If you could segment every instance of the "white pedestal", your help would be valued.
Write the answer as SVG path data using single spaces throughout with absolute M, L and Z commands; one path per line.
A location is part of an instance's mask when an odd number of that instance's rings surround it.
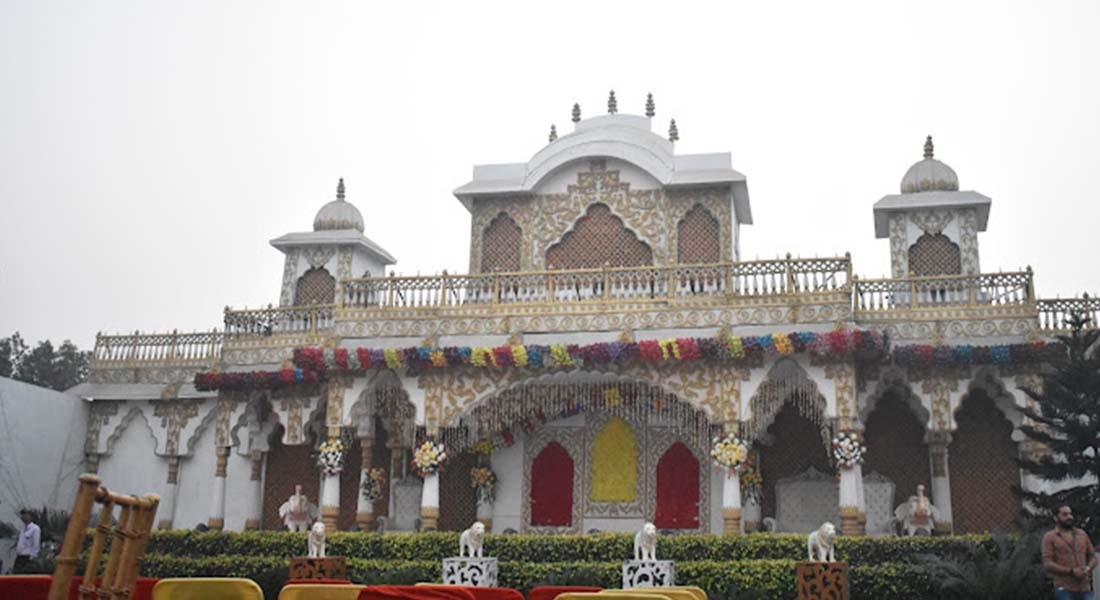
M 452 557 L 443 559 L 443 584 L 449 584 L 482 587 L 497 587 L 498 571 L 498 565 L 497 558 L 482 558 Z
M 623 562 L 622 583 L 622 589 L 649 587 L 665 587 L 675 585 L 674 576 L 674 561 L 668 560 L 645 561 L 630 560 Z

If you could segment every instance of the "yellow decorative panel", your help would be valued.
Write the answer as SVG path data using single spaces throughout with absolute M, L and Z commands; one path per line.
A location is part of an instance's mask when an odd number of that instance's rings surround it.
M 638 450 L 635 435 L 631 427 L 622 418 L 614 417 L 607 422 L 594 439 L 593 446 L 590 500 L 594 502 L 632 502 L 636 499 Z

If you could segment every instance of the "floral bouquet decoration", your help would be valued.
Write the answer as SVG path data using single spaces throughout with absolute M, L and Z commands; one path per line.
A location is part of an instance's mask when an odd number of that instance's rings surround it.
M 367 476 L 362 485 L 362 492 L 364 499 L 372 503 L 381 499 L 384 494 L 387 478 L 385 469 L 378 467 L 374 467 L 368 471 Z
M 743 502 L 761 505 L 763 498 L 763 479 L 759 468 L 757 455 L 751 453 L 746 460 L 741 473 L 740 478 L 741 490 Z
M 497 481 L 497 475 L 488 467 L 474 467 L 470 469 L 471 481 L 471 487 L 475 488 L 479 504 L 493 504 L 495 497 L 495 484 Z
M 344 443 L 337 439 L 327 441 L 320 446 L 317 463 L 324 475 L 329 477 L 338 475 L 343 470 L 345 448 Z
M 715 438 L 711 452 L 711 456 L 717 464 L 727 469 L 730 474 L 735 473 L 740 473 L 748 456 L 748 447 L 741 439 L 734 434 L 730 433 L 723 437 L 719 438 Z
M 447 458 L 447 455 L 443 444 L 435 442 L 431 440 L 427 440 L 414 450 L 413 465 L 422 478 L 440 471 Z
M 853 431 L 841 432 L 837 437 L 832 440 L 833 456 L 838 466 L 845 469 L 851 469 L 862 463 L 867 450 L 859 433 Z

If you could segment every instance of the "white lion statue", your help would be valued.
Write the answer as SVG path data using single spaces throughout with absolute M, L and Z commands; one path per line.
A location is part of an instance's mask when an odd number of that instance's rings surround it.
M 485 531 L 485 527 L 483 523 L 479 522 L 475 522 L 460 535 L 459 546 L 459 557 L 464 556 L 464 552 L 471 558 L 475 557 L 479 558 L 483 558 L 483 546 Z
M 834 525 L 830 522 L 825 522 L 818 530 L 809 534 L 807 543 L 809 560 L 814 561 L 815 549 L 818 562 L 836 562 L 835 553 L 836 530 Z
M 323 522 L 317 521 L 311 527 L 308 537 L 308 558 L 325 558 L 326 554 L 326 529 Z
M 279 508 L 278 513 L 284 524 L 291 531 L 308 531 L 311 525 L 319 516 L 319 512 L 316 506 L 308 501 L 307 497 L 303 494 L 301 485 L 296 485 L 294 494 L 289 497 Z
M 635 536 L 634 541 L 634 559 L 637 561 L 656 561 L 655 553 L 657 538 L 657 532 L 654 524 L 647 522 Z

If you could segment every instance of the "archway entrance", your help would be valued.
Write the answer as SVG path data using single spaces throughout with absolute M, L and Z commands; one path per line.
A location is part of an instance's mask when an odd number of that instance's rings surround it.
M 781 409 L 767 430 L 766 443 L 760 444 L 760 465 L 764 491 L 762 506 L 762 515 L 769 516 L 776 516 L 776 482 L 781 479 L 798 475 L 811 468 L 823 473 L 832 472 L 831 460 L 822 439 L 820 426 L 804 416 L 796 406 L 788 402 Z
M 895 489 L 891 510 L 916 493 L 917 485 L 922 484 L 930 491 L 931 485 L 929 451 L 924 439 L 925 427 L 904 400 L 902 395 L 908 392 L 892 387 L 884 392 L 865 423 L 865 444 L 868 451 L 863 469 L 864 475 L 875 472 L 887 478 L 894 483 Z

